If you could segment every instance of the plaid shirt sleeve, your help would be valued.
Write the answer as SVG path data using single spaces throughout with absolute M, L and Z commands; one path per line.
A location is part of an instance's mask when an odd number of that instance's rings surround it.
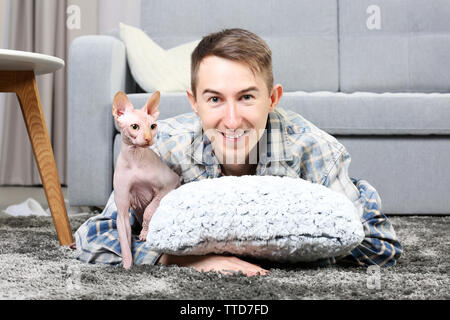
M 388 267 L 394 265 L 402 253 L 402 247 L 391 224 L 387 218 L 382 212 L 381 201 L 377 191 L 366 181 L 349 178 L 348 170 L 351 160 L 349 153 L 345 149 L 342 153 L 328 175 L 325 184 L 331 189 L 345 194 L 354 204 L 360 213 L 363 226 L 365 233 L 365 237 L 361 244 L 351 251 L 349 255 L 341 257 L 337 257 L 328 261 L 331 264 L 340 261 L 363 266 L 375 265 Z
M 91 217 L 81 225 L 75 234 L 75 238 L 77 251 L 77 259 L 87 263 L 98 263 L 114 265 L 121 265 L 122 261 L 122 257 L 119 238 L 116 224 L 117 218 L 117 209 L 114 199 L 114 192 L 112 192 L 102 213 Z M 133 214 L 130 211 L 130 222 L 132 234 L 132 245 L 131 247 L 133 259 L 133 264 L 138 265 L 148 264 L 152 265 L 156 264 L 162 253 L 150 250 L 145 246 L 145 242 L 139 240 L 139 236 L 141 228 L 139 223 Z

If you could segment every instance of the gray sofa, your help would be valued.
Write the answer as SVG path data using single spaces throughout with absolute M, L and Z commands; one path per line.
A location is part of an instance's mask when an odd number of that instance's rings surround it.
M 141 0 L 141 28 L 157 43 L 166 49 L 194 40 L 223 28 L 238 27 L 245 28 L 262 36 L 272 48 L 275 82 L 282 84 L 286 92 L 278 105 L 296 111 L 343 143 L 351 154 L 350 176 L 369 181 L 380 193 L 384 212 L 390 214 L 450 214 L 450 74 L 450 2 L 443 0 L 314 0 L 238 0 L 195 0 L 187 1 Z M 151 93 L 143 93 L 134 81 L 127 66 L 125 45 L 116 37 L 103 35 L 78 37 L 71 45 L 69 62 L 68 165 L 68 192 L 71 205 L 104 206 L 111 191 L 114 162 L 120 146 L 120 139 L 114 126 L 111 108 L 113 95 L 119 90 L 126 90 L 133 104 L 141 106 Z M 161 119 L 191 111 L 185 92 L 162 94 L 160 107 Z

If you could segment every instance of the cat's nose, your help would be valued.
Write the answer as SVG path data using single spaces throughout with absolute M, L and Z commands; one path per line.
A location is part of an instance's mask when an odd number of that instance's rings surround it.
M 152 138 L 152 136 L 150 132 L 151 131 L 146 131 L 144 134 L 144 139 L 148 142 L 150 142 Z

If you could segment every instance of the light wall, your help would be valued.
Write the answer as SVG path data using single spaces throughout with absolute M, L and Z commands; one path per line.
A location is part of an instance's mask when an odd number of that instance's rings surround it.
M 5 1 L 7 0 L 0 0 L 0 48 L 4 48 L 3 41 L 3 34 L 4 30 L 3 23 L 5 20 L 4 13 L 5 15 Z M 5 94 L 4 93 L 0 93 L 0 151 L 2 148 L 2 140 L 3 124 L 3 120 L 4 116 L 3 115 Z
M 107 33 L 114 29 L 118 29 L 119 22 L 123 22 L 123 23 L 138 27 L 140 26 L 140 6 L 141 0 L 98 0 L 98 32 L 101 34 Z
M 2 21 L 4 21 L 4 12 L 5 0 L 0 0 L 0 48 L 2 48 L 3 25 Z

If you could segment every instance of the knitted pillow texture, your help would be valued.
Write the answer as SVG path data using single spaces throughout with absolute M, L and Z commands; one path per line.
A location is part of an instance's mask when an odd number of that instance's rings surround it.
M 357 210 L 347 197 L 324 186 L 298 178 L 271 176 L 227 176 L 222 178 L 207 179 L 185 184 L 167 194 L 163 199 L 150 221 L 146 244 L 150 249 L 177 255 L 202 255 L 212 253 L 220 254 L 228 253 L 241 256 L 248 256 L 280 262 L 305 262 L 348 254 L 354 248 L 361 243 L 364 238 L 363 227 Z

